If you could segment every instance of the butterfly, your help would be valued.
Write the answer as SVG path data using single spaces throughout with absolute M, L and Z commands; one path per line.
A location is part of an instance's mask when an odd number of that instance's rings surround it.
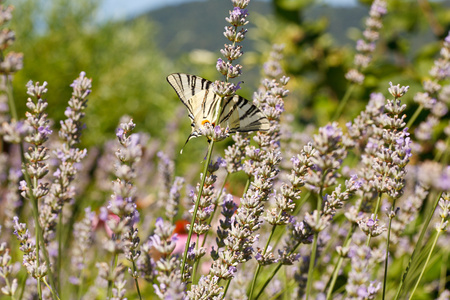
M 186 107 L 188 111 L 188 115 L 191 121 L 192 130 L 186 142 L 186 143 L 191 139 L 202 135 L 199 130 L 205 123 L 209 123 L 214 126 L 218 125 L 222 128 L 229 127 L 229 133 L 257 131 L 266 131 L 270 128 L 270 123 L 266 116 L 253 104 L 239 95 L 235 95 L 231 97 L 225 97 L 222 101 L 222 109 L 218 120 L 214 120 L 215 115 L 220 96 L 216 95 L 213 90 L 212 82 L 199 76 L 180 73 L 176 73 L 168 75 L 167 80 L 174 89 L 180 99 Z

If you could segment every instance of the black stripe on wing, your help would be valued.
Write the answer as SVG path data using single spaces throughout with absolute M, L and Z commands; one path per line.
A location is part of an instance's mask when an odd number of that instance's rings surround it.
M 229 120 L 232 115 L 236 110 L 238 106 L 241 107 L 241 105 L 245 105 L 245 103 L 249 101 L 240 96 L 236 95 L 234 97 L 230 97 L 226 99 L 222 100 L 224 101 L 221 115 L 219 119 L 220 120 L 219 124 L 220 124 Z M 236 96 L 237 97 L 238 97 L 237 101 L 235 101 Z
M 173 73 L 166 77 L 169 84 L 173 87 L 177 94 L 180 99 L 187 108 L 190 114 L 190 118 L 193 119 L 194 112 L 194 108 L 190 99 L 196 94 L 203 90 L 209 90 L 212 82 L 198 76 L 180 73 Z
M 213 116 L 212 114 L 214 113 L 213 109 L 215 109 L 216 105 L 216 104 L 220 99 L 219 95 L 218 97 L 211 89 L 205 91 L 205 105 L 206 107 L 206 102 L 209 101 L 209 106 L 207 111 L 203 110 L 203 117 L 206 118 L 210 117 L 212 120 Z

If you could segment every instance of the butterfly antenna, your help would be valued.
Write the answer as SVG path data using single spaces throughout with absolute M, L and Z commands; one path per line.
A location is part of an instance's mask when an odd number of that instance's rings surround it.
M 187 139 L 185 143 L 180 151 L 180 154 L 182 154 L 184 149 L 186 145 L 193 136 L 194 135 L 190 134 Z

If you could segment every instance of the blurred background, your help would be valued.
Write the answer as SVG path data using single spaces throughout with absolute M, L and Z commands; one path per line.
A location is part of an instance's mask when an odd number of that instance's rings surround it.
M 90 149 L 77 179 L 77 202 L 69 207 L 72 223 L 80 217 L 84 207 L 92 206 L 94 212 L 110 198 L 114 153 L 118 146 L 110 141 L 116 139 L 115 130 L 122 116 L 127 115 L 137 124 L 136 131 L 150 134 L 149 142 L 143 142 L 145 153 L 137 172 L 138 206 L 144 216 L 157 216 L 156 211 L 162 211 L 161 191 L 169 189 L 160 182 L 172 183 L 173 179 L 161 180 L 175 165 L 175 175 L 182 175 L 186 180 L 186 191 L 197 181 L 202 160 L 206 153 L 206 140 L 200 137 L 188 143 L 182 156 L 179 152 L 191 130 L 186 110 L 166 80 L 167 75 L 176 72 L 195 74 L 211 80 L 222 79 L 215 67 L 217 59 L 221 56 L 219 51 L 227 41 L 223 34 L 228 12 L 233 7 L 230 0 L 188 1 L 184 0 L 17 0 L 5 2 L 15 6 L 11 27 L 16 32 L 16 41 L 11 50 L 24 53 L 24 68 L 13 76 L 14 96 L 20 116 L 24 116 L 27 95 L 25 85 L 30 80 L 49 83 L 47 96 L 49 117 L 54 121 L 53 129 L 56 134 L 72 91 L 70 85 L 82 70 L 93 80 L 92 89 L 87 108 L 81 146 Z M 285 104 L 286 112 L 283 124 L 287 123 L 308 140 L 317 128 L 329 122 L 350 85 L 344 76 L 353 66 L 356 41 L 362 37 L 371 2 L 367 0 L 332 0 L 324 1 L 302 0 L 252 0 L 249 6 L 249 30 L 243 43 L 244 54 L 239 62 L 243 67 L 243 74 L 238 80 L 243 82 L 238 94 L 250 100 L 260 84 L 262 64 L 267 60 L 273 44 L 285 44 L 283 64 L 285 73 L 292 78 L 287 86 L 290 91 Z M 338 121 L 342 126 L 356 117 L 368 102 L 371 93 L 380 92 L 388 97 L 389 82 L 411 87 L 402 101 L 408 105 L 406 114 L 411 117 L 418 107 L 412 97 L 419 91 L 423 91 L 422 82 L 429 77 L 429 72 L 450 29 L 450 1 L 404 0 L 388 0 L 388 14 L 383 17 L 383 26 L 370 66 L 364 70 L 365 80 L 353 90 L 347 106 Z M 436 141 L 446 139 L 442 129 L 448 124 L 448 114 L 433 132 L 433 137 L 420 145 L 425 149 L 416 160 L 432 159 Z M 236 196 L 242 193 L 245 175 L 241 172 L 231 177 L 228 191 Z M 154 223 L 154 218 L 143 218 L 141 236 L 147 236 Z M 223 155 L 223 149 L 233 141 L 229 138 L 216 146 L 214 156 Z M 428 112 L 422 112 L 414 124 L 418 124 L 427 117 Z M 148 284 L 146 293 L 150 295 L 152 287 Z M 161 149 L 166 156 L 156 156 Z M 67 237 L 72 233 L 67 225 Z
M 24 52 L 24 68 L 14 77 L 14 92 L 21 116 L 25 112 L 26 92 L 25 84 L 29 80 L 49 83 L 49 115 L 57 123 L 62 119 L 71 91 L 70 84 L 82 70 L 93 79 L 93 92 L 89 100 L 85 121 L 87 129 L 83 133 L 82 144 L 87 147 L 99 145 L 115 137 L 114 131 L 122 115 L 127 114 L 133 118 L 139 131 L 147 132 L 161 143 L 170 157 L 175 158 L 183 171 L 183 160 L 192 154 L 201 159 L 205 148 L 205 139 L 192 140 L 187 146 L 184 157 L 177 155 L 190 131 L 190 124 L 184 108 L 165 79 L 168 74 L 175 72 L 193 73 L 211 80 L 221 79 L 215 68 L 215 62 L 220 56 L 219 50 L 227 41 L 223 34 L 226 16 L 232 5 L 230 1 L 148 0 L 121 1 L 117 0 L 19 0 L 12 3 L 15 7 L 12 29 L 17 33 L 13 51 Z M 353 63 L 356 40 L 361 37 L 371 1 L 332 0 L 324 1 L 302 0 L 282 0 L 264 1 L 252 0 L 249 8 L 249 32 L 243 44 L 244 54 L 239 63 L 245 67 L 239 80 L 244 81 L 240 95 L 250 99 L 260 81 L 261 67 L 274 43 L 285 44 L 284 68 L 291 81 L 288 86 L 291 92 L 286 104 L 287 113 L 292 114 L 295 128 L 302 131 L 308 123 L 318 126 L 327 124 L 349 85 L 344 76 Z M 353 119 L 365 105 L 371 92 L 381 91 L 386 95 L 389 81 L 412 87 L 406 100 L 412 102 L 412 96 L 418 91 L 439 50 L 442 40 L 450 28 L 450 1 L 427 1 L 391 0 L 373 61 L 365 71 L 366 79 L 353 93 L 340 123 Z M 411 105 L 407 113 L 412 114 L 416 105 Z

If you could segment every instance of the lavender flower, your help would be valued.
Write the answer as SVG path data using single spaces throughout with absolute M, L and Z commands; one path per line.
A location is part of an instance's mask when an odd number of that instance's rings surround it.
M 159 217 L 156 222 L 156 227 L 154 233 L 149 240 L 152 247 L 161 254 L 161 258 L 156 263 L 155 270 L 156 268 L 156 279 L 159 284 L 154 284 L 155 292 L 160 299 L 184 299 L 186 298 L 184 290 L 185 286 L 182 280 L 180 269 L 180 262 L 172 253 L 175 248 L 176 240 L 177 240 L 176 236 L 172 236 L 174 226 L 168 222 L 164 221 Z
M 19 195 L 17 188 L 19 184 L 20 179 L 23 173 L 18 169 L 11 168 L 9 171 L 7 188 L 4 195 L 4 199 L 5 203 L 4 212 L 5 219 L 4 226 L 7 228 L 13 228 L 13 217 L 17 215 L 17 211 L 23 204 L 23 202 Z
M 81 284 L 81 280 L 83 279 L 81 275 L 83 271 L 86 267 L 86 256 L 88 255 L 88 251 L 92 245 L 94 237 L 92 230 L 92 224 L 95 214 L 90 208 L 85 209 L 85 214 L 84 218 L 80 221 L 74 224 L 74 232 L 73 234 L 76 241 L 74 244 L 74 247 L 72 251 L 71 262 L 74 270 L 76 270 L 78 274 L 76 284 Z
M 214 126 L 208 122 L 206 122 L 199 130 L 199 134 L 204 136 L 208 138 L 208 140 L 211 140 L 215 142 L 221 141 L 228 137 L 229 135 L 229 127 L 223 128 L 222 129 L 219 125 L 215 126 Z
M 111 219 L 106 222 L 113 233 L 113 239 L 108 241 L 105 245 L 105 249 L 117 256 L 120 253 L 124 253 L 127 260 L 131 261 L 133 268 L 128 269 L 137 284 L 137 279 L 139 274 L 136 268 L 136 262 L 140 256 L 138 231 L 134 226 L 138 220 L 139 215 L 136 209 L 136 191 L 133 185 L 133 181 L 136 175 L 135 166 L 142 156 L 142 149 L 138 134 L 131 134 L 136 125 L 131 120 L 126 123 L 121 123 L 116 132 L 120 147 L 115 153 L 119 163 L 116 166 L 115 172 L 117 179 L 113 183 L 113 194 L 107 208 L 112 213 L 119 217 L 119 220 Z M 123 295 L 124 291 L 124 281 L 119 271 L 109 271 L 105 273 L 104 263 L 101 263 L 97 266 L 102 270 L 102 274 L 109 277 L 102 277 L 107 279 L 109 283 L 115 282 L 116 290 L 112 291 L 120 300 Z M 120 267 L 119 270 L 124 270 Z
M 441 219 L 441 222 L 436 224 L 435 228 L 438 232 L 445 231 L 446 231 L 450 214 L 450 193 L 443 193 L 442 196 L 439 201 L 440 212 L 439 215 Z
M 262 80 L 261 85 L 258 90 L 253 96 L 253 102 L 260 108 L 270 121 L 271 127 L 265 135 L 267 135 L 266 142 L 272 144 L 272 147 L 279 147 L 280 135 L 280 120 L 281 116 L 284 111 L 284 98 L 288 95 L 289 91 L 285 87 L 289 81 L 290 77 L 283 76 L 277 80 L 277 77 L 282 74 L 280 62 L 283 57 L 282 52 L 285 46 L 281 45 L 274 45 L 268 61 L 265 66 L 264 71 L 266 78 Z M 258 133 L 258 139 L 264 139 L 259 136 L 263 134 Z M 273 72 L 273 68 L 281 71 Z M 260 141 L 259 144 L 265 144 L 264 142 Z M 272 66 L 271 68 L 266 67 L 269 65 Z
M 441 56 L 435 62 L 430 72 L 432 79 L 424 81 L 423 85 L 426 93 L 418 92 L 413 99 L 423 107 L 430 109 L 431 113 L 427 117 L 425 121 L 421 122 L 415 131 L 416 138 L 422 141 L 430 140 L 434 129 L 439 123 L 440 119 L 447 114 L 448 110 L 446 102 L 446 95 L 448 88 L 443 88 L 441 84 L 445 82 L 446 79 L 450 77 L 450 54 L 450 31 L 444 42 L 440 52 Z
M 8 48 L 14 43 L 15 39 L 15 32 L 8 28 L 4 28 L 0 32 L 0 51 L 2 51 L 2 57 L 0 60 L 0 73 L 5 75 L 9 75 L 15 73 L 23 68 L 23 54 L 21 53 L 10 52 L 5 55 L 4 51 Z M 4 27 L 3 26 L 12 19 L 13 6 L 10 5 L 8 6 L 1 5 L 0 10 L 0 26 Z
M 369 17 L 366 21 L 366 28 L 363 34 L 364 39 L 358 39 L 356 46 L 357 54 L 355 55 L 354 62 L 355 68 L 350 70 L 346 73 L 345 78 L 351 82 L 361 85 L 363 82 L 365 77 L 362 72 L 370 63 L 372 59 L 371 56 L 375 49 L 376 43 L 379 38 L 379 31 L 382 27 L 382 18 L 387 12 L 387 3 L 383 0 L 375 0 L 372 4 L 369 13 Z
M 45 262 L 38 262 L 36 255 L 36 248 L 35 241 L 30 238 L 28 230 L 25 223 L 19 223 L 18 217 L 14 217 L 13 221 L 14 223 L 14 233 L 19 241 L 21 245 L 19 249 L 24 253 L 23 259 L 23 263 L 29 275 L 36 279 L 40 279 L 44 278 L 47 274 L 48 270 L 47 266 Z
M 324 127 L 319 128 L 319 133 L 314 136 L 314 141 L 313 146 L 316 150 L 311 158 L 311 162 L 313 165 L 313 171 L 307 179 L 308 187 L 318 193 L 320 189 L 335 185 L 338 177 L 337 169 L 341 166 L 342 160 L 346 157 L 347 153 L 345 145 L 346 140 L 341 130 L 336 122 L 335 122 Z
M 225 246 L 225 240 L 228 236 L 228 232 L 231 228 L 232 217 L 237 209 L 237 205 L 235 204 L 233 200 L 233 196 L 230 194 L 225 194 L 223 198 L 222 210 L 221 213 L 224 217 L 225 218 L 220 220 L 220 224 L 217 230 L 217 237 L 216 241 L 219 248 Z
M 178 212 L 178 208 L 180 201 L 180 191 L 184 184 L 184 178 L 180 177 L 175 177 L 172 187 L 170 189 L 166 207 L 166 215 L 169 220 L 173 223 L 174 223 L 174 218 L 177 214 Z
M 158 166 L 158 174 L 162 182 L 161 186 L 163 187 L 159 190 L 159 197 L 161 201 L 166 201 L 168 197 L 171 186 L 173 181 L 174 167 L 174 163 L 164 152 L 160 151 L 157 154 L 157 155 L 159 159 Z
M 348 281 L 346 285 L 346 289 L 349 299 L 374 299 L 377 293 L 381 287 L 381 283 L 375 281 L 371 281 L 369 270 L 374 266 L 382 262 L 383 261 L 383 257 L 382 253 L 374 249 L 371 249 L 367 246 L 358 243 L 351 246 L 348 255 L 350 257 L 352 268 L 348 275 Z M 358 241 L 357 237 L 354 241 Z
M 385 107 L 386 113 L 381 116 L 378 120 L 380 127 L 384 127 L 382 134 L 383 141 L 379 147 L 373 167 L 375 171 L 374 184 L 379 193 L 387 192 L 392 198 L 398 198 L 403 192 L 405 171 L 405 167 L 411 156 L 410 140 L 407 128 L 403 129 L 405 125 L 404 120 L 406 116 L 401 114 L 406 109 L 406 105 L 402 105 L 400 99 L 408 89 L 409 87 L 391 86 L 390 91 L 395 98 L 394 100 L 387 100 Z
M 386 229 L 384 225 L 380 225 L 376 216 L 372 215 L 371 217 L 367 217 L 358 221 L 358 224 L 361 230 L 368 235 L 375 237 L 381 235 Z
M 1 130 L 3 135 L 3 139 L 7 142 L 14 144 L 17 144 L 24 140 L 24 137 L 30 134 L 33 130 L 33 128 L 29 126 L 25 123 L 23 121 L 19 121 L 11 120 L 11 122 L 4 122 L 3 121 Z
M 241 52 L 242 46 L 238 45 L 237 44 L 243 41 L 245 37 L 246 29 L 242 29 L 238 32 L 238 28 L 247 24 L 248 11 L 245 9 L 250 1 L 232 1 L 234 8 L 230 13 L 228 17 L 224 19 L 232 26 L 225 27 L 224 36 L 233 44 L 225 44 L 224 48 L 219 51 L 227 61 L 223 61 L 220 57 L 217 61 L 216 68 L 220 73 L 226 77 L 225 82 L 215 81 L 213 85 L 214 92 L 222 98 L 232 96 L 239 86 L 228 82 L 228 79 L 240 76 L 242 67 L 240 64 L 233 65 L 233 61 L 241 57 L 243 53 Z
M 242 161 L 245 157 L 245 148 L 249 145 L 250 141 L 246 134 L 238 132 L 231 137 L 235 142 L 226 149 L 225 148 L 225 153 L 226 167 L 229 174 L 234 173 L 242 170 Z
M 48 165 L 45 161 L 49 158 L 48 149 L 42 145 L 48 140 L 50 132 L 47 117 L 45 110 L 47 106 L 47 101 L 41 97 L 47 92 L 47 85 L 46 81 L 42 86 L 37 83 L 34 86 L 31 81 L 27 85 L 28 91 L 26 92 L 36 100 L 29 98 L 27 100 L 27 106 L 30 112 L 26 112 L 26 125 L 34 129 L 23 139 L 32 145 L 24 155 L 26 160 L 25 169 L 22 171 L 27 173 L 33 185 L 30 189 L 25 182 L 21 182 L 20 189 L 23 191 L 22 196 L 27 199 L 34 198 L 38 201 L 48 193 L 48 183 L 41 182 L 41 179 L 49 172 Z M 48 128 L 45 130 L 40 130 L 40 128 Z
M 154 260 L 151 255 L 152 255 L 154 251 L 152 243 L 149 239 L 141 244 L 141 254 L 137 261 L 137 268 L 140 272 L 142 278 L 149 282 L 153 282 L 154 279 L 157 274 L 156 268 L 156 264 Z
M 197 285 L 192 286 L 191 291 L 187 292 L 189 299 L 207 299 L 218 300 L 223 299 L 222 287 L 218 285 L 219 278 L 215 276 L 208 275 L 206 276 L 202 276 L 199 281 Z
M 65 113 L 67 119 L 61 122 L 61 127 L 59 135 L 63 142 L 60 148 L 54 151 L 60 163 L 56 170 L 53 174 L 55 178 L 50 188 L 50 191 L 44 202 L 41 212 L 42 214 L 41 221 L 44 232 L 44 238 L 47 243 L 53 239 L 56 228 L 56 218 L 61 212 L 64 203 L 70 202 L 73 198 L 75 193 L 74 187 L 69 185 L 75 178 L 77 171 L 76 165 L 86 156 L 87 150 L 74 148 L 80 141 L 81 132 L 83 127 L 81 120 L 84 116 L 84 109 L 86 108 L 87 98 L 91 91 L 90 89 L 92 80 L 85 77 L 85 73 L 81 71 L 80 76 L 70 85 L 73 89 L 72 95 Z M 49 134 L 48 128 L 43 129 L 39 128 L 40 132 Z
M 5 285 L 0 289 L 3 294 L 9 296 L 13 299 L 18 287 L 18 282 L 17 278 L 12 278 L 12 281 L 10 280 L 13 272 L 13 267 L 12 269 L 11 261 L 10 250 L 5 242 L 0 242 L 0 278 L 3 278 Z M 0 233 L 1 231 L 1 225 L 0 227 Z

